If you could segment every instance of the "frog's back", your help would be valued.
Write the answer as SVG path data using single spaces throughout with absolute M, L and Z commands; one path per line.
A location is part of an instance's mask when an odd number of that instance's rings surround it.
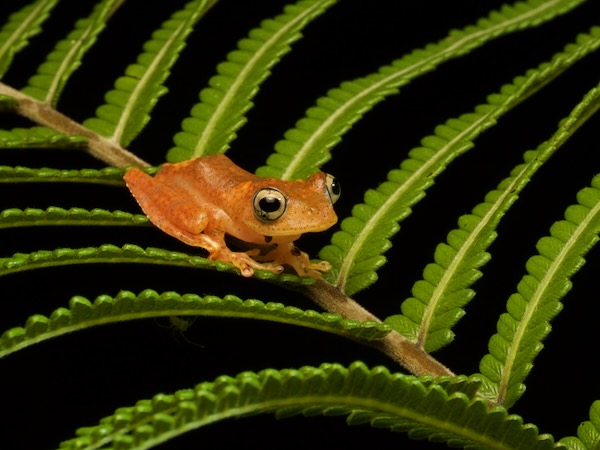
M 193 159 L 175 164 L 165 164 L 155 177 L 159 180 L 162 178 L 186 191 L 200 202 L 215 203 L 222 205 L 227 204 L 227 199 L 236 189 L 241 184 L 254 181 L 257 177 L 234 164 L 226 155 L 216 154 Z

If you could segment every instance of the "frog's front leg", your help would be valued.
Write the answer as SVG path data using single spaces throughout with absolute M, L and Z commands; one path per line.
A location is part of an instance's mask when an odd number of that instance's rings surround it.
M 283 272 L 284 268 L 278 261 L 268 262 L 259 262 L 252 257 L 256 256 L 256 252 L 252 250 L 245 252 L 236 252 L 229 250 L 225 243 L 220 250 L 210 255 L 210 260 L 217 260 L 229 262 L 237 267 L 243 276 L 248 277 L 252 276 L 255 273 L 253 269 L 269 271 L 276 274 Z

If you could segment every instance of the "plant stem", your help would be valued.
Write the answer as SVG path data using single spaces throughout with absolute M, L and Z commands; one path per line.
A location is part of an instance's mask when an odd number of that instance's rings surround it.
M 417 375 L 448 376 L 455 375 L 452 371 L 435 359 L 421 348 L 396 332 L 392 331 L 382 339 L 369 343 L 374 347 L 380 350 L 413 374 Z M 381 323 L 380 319 L 365 309 L 353 299 L 347 296 L 334 286 L 322 280 L 318 280 L 314 283 L 302 288 L 305 294 L 326 311 L 339 314 L 346 318 L 361 321 L 375 321 Z
M 77 135 L 88 138 L 87 150 L 92 156 L 112 166 L 123 168 L 129 166 L 148 167 L 149 164 L 132 153 L 120 146 L 118 142 L 105 138 L 86 128 L 54 109 L 49 104 L 35 99 L 0 82 L 0 94 L 17 99 L 16 112 L 38 124 L 42 125 L 67 135 Z

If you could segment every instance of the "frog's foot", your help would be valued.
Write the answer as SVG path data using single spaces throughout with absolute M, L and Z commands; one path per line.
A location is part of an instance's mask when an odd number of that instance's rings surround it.
M 331 270 L 331 264 L 326 261 L 319 261 L 317 262 L 309 262 L 304 268 L 308 275 L 318 278 L 320 277 L 322 272 L 327 272 Z
M 299 276 L 309 276 L 315 278 L 321 278 L 321 273 L 331 271 L 331 266 L 329 262 L 325 261 L 311 262 L 307 255 L 306 261 L 303 260 L 300 267 L 294 267 Z
M 321 273 L 329 271 L 331 267 L 330 263 L 326 261 L 311 262 L 307 253 L 302 251 L 291 242 L 286 245 L 281 246 L 266 255 L 270 259 L 272 259 L 281 263 L 292 267 L 299 276 L 309 276 L 315 278 L 321 278 Z
M 234 252 L 227 250 L 221 250 L 220 252 L 211 254 L 210 259 L 228 262 L 236 266 L 244 277 L 250 277 L 254 274 L 254 270 L 262 270 L 269 271 L 275 274 L 280 274 L 284 269 L 282 265 L 276 262 L 258 262 L 251 257 L 257 255 L 257 250 L 251 250 L 247 252 Z

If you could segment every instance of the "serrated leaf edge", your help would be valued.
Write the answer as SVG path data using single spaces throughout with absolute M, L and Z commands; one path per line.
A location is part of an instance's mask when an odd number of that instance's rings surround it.
M 527 273 L 520 282 L 516 293 L 509 297 L 507 305 L 507 313 L 502 316 L 498 322 L 499 326 L 503 320 L 510 320 L 517 326 L 511 327 L 511 341 L 507 340 L 499 330 L 491 339 L 488 347 L 491 351 L 481 360 L 480 368 L 486 380 L 484 392 L 490 400 L 508 407 L 513 405 L 523 393 L 523 382 L 529 371 L 528 369 L 515 380 L 514 370 L 520 352 L 524 350 L 523 340 L 533 319 L 539 311 L 541 305 L 553 304 L 560 305 L 560 301 L 570 289 L 570 277 L 579 270 L 585 261 L 582 256 L 598 241 L 597 235 L 600 231 L 600 174 L 592 180 L 593 189 L 598 192 L 598 199 L 592 207 L 583 205 L 587 210 L 585 218 L 578 223 L 565 219 L 555 223 L 567 222 L 576 227 L 570 233 L 566 241 L 561 237 L 555 236 L 552 228 L 549 236 L 561 242 L 562 246 L 552 259 L 541 253 L 527 260 Z M 550 330 L 548 325 L 546 329 L 542 329 L 535 338 L 535 342 L 526 344 L 530 354 L 528 358 L 520 358 L 519 367 L 531 366 L 531 360 L 535 358 L 542 347 L 540 341 L 546 337 Z M 507 343 L 508 349 L 500 361 L 493 349 L 495 338 Z M 560 306 L 551 313 L 544 314 L 544 321 L 534 324 L 537 331 L 541 325 L 546 324 L 559 312 Z M 511 303 L 518 300 L 521 306 L 525 302 L 524 310 L 519 313 L 520 318 L 515 317 L 511 310 Z M 559 279 L 567 281 L 567 286 L 559 290 L 550 291 L 551 284 Z M 543 268 L 535 264 L 535 258 L 540 256 L 547 260 L 547 267 Z M 531 267 L 544 272 L 540 280 L 533 272 Z M 527 294 L 519 287 L 525 284 L 532 294 Z M 496 362 L 493 368 L 484 361 L 489 358 Z M 570 257 L 577 257 L 576 263 L 569 264 Z M 535 280 L 536 284 L 532 286 L 528 279 Z M 583 241 L 582 236 L 587 236 L 589 240 Z M 543 237 L 538 243 L 538 250 L 542 242 Z M 586 245 L 578 249 L 578 244 Z M 499 376 L 499 381 L 491 381 Z M 572 255 L 573 250 L 578 253 Z
M 276 412 L 281 418 L 296 415 L 347 415 L 349 423 L 369 423 L 373 426 L 408 432 L 410 436 L 449 442 L 465 447 L 492 448 L 499 450 L 549 450 L 554 448 L 553 439 L 547 435 L 540 435 L 534 426 L 524 424 L 520 417 L 508 414 L 501 408 L 488 409 L 481 399 L 471 399 L 459 392 L 449 394 L 435 382 L 424 383 L 417 377 L 390 372 L 384 367 L 368 368 L 364 363 L 356 362 L 347 367 L 336 364 L 323 364 L 318 367 L 279 370 L 267 369 L 258 373 L 242 372 L 235 377 L 221 376 L 213 382 L 201 383 L 194 388 L 180 391 L 173 395 L 159 394 L 152 399 L 140 401 L 136 406 L 118 409 L 113 416 L 103 418 L 99 425 L 78 430 L 78 437 L 62 443 L 61 449 L 78 448 L 85 446 L 101 447 L 118 441 L 128 448 L 148 448 L 186 432 L 217 421 L 250 414 Z M 144 435 L 136 435 L 135 430 L 143 427 Z
M 256 299 L 243 300 L 231 294 L 222 298 L 208 295 L 200 296 L 193 294 L 180 295 L 174 292 L 158 293 L 152 290 L 146 290 L 137 295 L 128 291 L 122 291 L 115 298 L 105 295 L 99 296 L 93 303 L 83 296 L 72 297 L 69 308 L 59 308 L 47 317 L 39 314 L 30 317 L 24 326 L 9 329 L 0 336 L 0 358 L 49 339 L 94 326 L 131 320 L 175 316 L 202 316 L 236 318 L 262 320 L 304 327 L 335 334 L 348 338 L 368 341 L 384 337 L 391 330 L 386 325 L 371 321 L 361 322 L 344 318 L 336 314 L 304 310 L 279 303 L 271 302 L 265 303 Z
M 90 210 L 75 207 L 67 209 L 56 207 L 49 207 L 44 210 L 36 208 L 28 208 L 24 209 L 12 208 L 0 211 L 0 228 L 20 227 L 24 226 L 71 225 L 95 225 L 99 226 L 108 225 L 115 225 L 128 226 L 149 224 L 147 217 L 141 214 L 133 214 L 118 210 L 114 211 L 110 211 L 98 208 Z

